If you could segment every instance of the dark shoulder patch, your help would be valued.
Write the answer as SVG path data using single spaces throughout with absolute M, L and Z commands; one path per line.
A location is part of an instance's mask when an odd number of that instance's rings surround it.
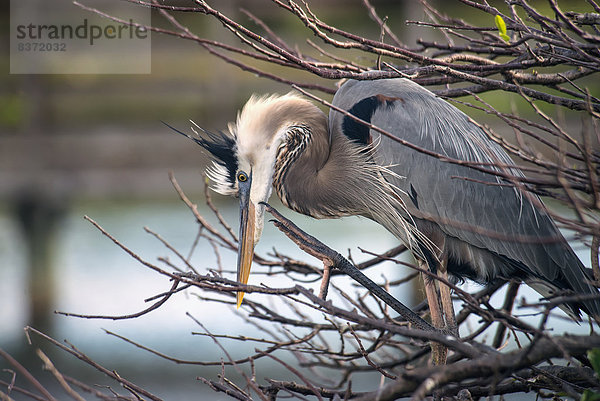
M 401 98 L 390 97 L 379 94 L 365 98 L 354 104 L 348 111 L 351 114 L 366 122 L 370 123 L 373 115 L 379 107 L 390 107 L 394 101 L 402 101 Z M 348 116 L 345 116 L 342 123 L 342 131 L 348 138 L 357 143 L 365 145 L 370 144 L 372 140 L 369 127 L 355 120 Z

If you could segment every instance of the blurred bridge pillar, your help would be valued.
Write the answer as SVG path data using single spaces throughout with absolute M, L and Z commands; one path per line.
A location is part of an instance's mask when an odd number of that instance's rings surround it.
M 27 252 L 28 273 L 27 280 L 27 287 L 29 303 L 29 311 L 28 324 L 45 332 L 52 332 L 52 325 L 53 311 L 55 307 L 56 278 L 53 273 L 52 254 L 55 245 L 54 241 L 59 221 L 63 218 L 66 207 L 56 196 L 33 190 L 23 192 L 14 199 L 14 214 L 23 230 L 23 236 Z

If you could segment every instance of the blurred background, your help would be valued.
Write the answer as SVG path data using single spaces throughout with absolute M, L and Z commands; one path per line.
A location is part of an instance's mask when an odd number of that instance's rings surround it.
M 184 254 L 192 251 L 198 227 L 192 215 L 174 191 L 167 174 L 171 170 L 186 193 L 212 223 L 217 221 L 204 205 L 204 169 L 208 162 L 200 147 L 170 130 L 162 121 L 189 133 L 190 119 L 212 132 L 225 128 L 252 93 L 289 92 L 290 87 L 251 75 L 214 57 L 194 43 L 152 33 L 151 74 L 129 75 L 29 75 L 9 74 L 9 57 L 1 58 L 0 93 L 0 345 L 35 374 L 53 386 L 49 373 L 41 371 L 41 364 L 28 345 L 22 328 L 28 324 L 61 340 L 66 339 L 103 365 L 166 399 L 223 399 L 194 379 L 198 376 L 216 377 L 221 368 L 188 367 L 165 362 L 105 333 L 102 329 L 111 330 L 171 356 L 195 360 L 219 360 L 223 355 L 208 338 L 190 335 L 191 331 L 204 331 L 186 316 L 186 311 L 198 318 L 213 332 L 251 335 L 254 329 L 245 324 L 242 313 L 229 306 L 221 306 L 197 300 L 193 291 L 175 296 L 158 310 L 139 319 L 123 321 L 87 320 L 55 315 L 56 310 L 75 313 L 117 315 L 137 312 L 148 306 L 144 299 L 169 289 L 171 283 L 134 261 L 82 217 L 87 214 L 128 247 L 148 261 L 156 262 L 159 257 L 177 259 L 158 240 L 144 231 L 144 226 L 158 233 Z M 382 252 L 398 244 L 384 229 L 364 219 L 352 218 L 334 221 L 314 221 L 283 209 L 279 203 L 273 204 L 304 228 L 341 252 L 350 248 L 356 261 L 365 260 L 356 247 Z M 313 11 L 330 24 L 372 38 L 379 38 L 379 27 L 368 16 L 361 1 L 322 0 L 310 5 Z M 404 26 L 405 19 L 426 20 L 418 1 L 373 1 L 381 16 L 389 16 L 388 24 L 405 43 L 414 44 L 416 37 L 435 39 L 435 30 Z M 304 48 L 307 32 L 297 20 L 267 1 L 244 1 L 242 6 L 261 18 L 288 42 Z M 178 14 L 178 19 L 201 37 L 237 44 L 231 34 L 209 17 L 191 14 Z M 73 358 L 50 347 L 44 347 L 60 370 L 100 385 L 111 383 Z M 273 248 L 299 258 L 307 258 L 269 224 L 256 252 L 266 254 Z M 201 242 L 194 248 L 191 263 L 202 273 L 216 264 L 211 245 Z M 231 225 L 237 230 L 237 202 L 214 194 L 213 199 Z M 0 21 L 4 54 L 8 56 L 9 2 L 2 2 Z M 219 0 L 219 9 L 235 19 L 249 21 L 240 10 L 241 2 Z M 423 295 L 418 290 L 397 295 L 411 306 L 417 304 Z M 288 78 L 318 83 L 318 78 L 287 70 Z M 252 343 L 247 350 L 237 344 L 230 352 L 239 357 L 254 351 Z M 222 254 L 222 263 L 232 271 L 236 254 Z M 170 27 L 159 15 L 152 13 L 152 25 Z M 406 274 L 401 268 L 384 273 L 391 280 Z M 259 276 L 253 280 L 279 286 L 267 276 Z M 437 5 L 449 13 L 456 12 L 440 1 Z M 10 381 L 10 373 L 3 372 L 0 380 Z M 577 247 L 583 258 L 588 258 L 583 247 Z M 382 273 L 375 271 L 369 275 L 380 278 Z M 189 6 L 189 1 L 169 2 Z M 86 13 L 73 5 L 75 13 Z M 0 359 L 0 370 L 8 365 Z M 371 379 L 364 377 L 365 389 Z

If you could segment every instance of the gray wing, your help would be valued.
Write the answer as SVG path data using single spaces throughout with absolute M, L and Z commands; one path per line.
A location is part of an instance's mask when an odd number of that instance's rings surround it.
M 446 236 L 451 255 L 458 260 L 466 256 L 459 253 L 468 252 L 480 280 L 485 281 L 492 276 L 509 278 L 514 274 L 523 278 L 539 278 L 559 288 L 569 288 L 582 293 L 597 293 L 596 289 L 586 282 L 585 268 L 562 236 L 537 196 L 517 189 L 507 180 L 468 167 L 446 162 L 412 149 L 371 130 L 367 139 L 356 133 L 354 140 L 372 140 L 376 145 L 375 160 L 391 170 L 398 176 L 391 175 L 386 179 L 404 192 L 402 196 L 409 210 L 419 225 L 419 221 L 436 224 Z M 372 81 L 348 81 L 336 94 L 333 104 L 351 112 L 379 127 L 417 146 L 454 159 L 514 166 L 511 158 L 461 111 L 413 82 L 403 79 Z M 353 128 L 347 117 L 333 111 L 330 115 L 330 124 L 350 136 Z M 590 305 L 593 314 L 600 315 L 600 301 Z M 517 176 L 522 174 L 517 168 L 503 170 Z

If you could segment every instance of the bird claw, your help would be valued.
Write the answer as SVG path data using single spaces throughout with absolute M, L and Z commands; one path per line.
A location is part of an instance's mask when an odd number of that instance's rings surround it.
M 418 328 L 423 330 L 446 333 L 443 329 L 436 329 L 367 277 L 357 268 L 340 254 L 330 248 L 314 237 L 304 232 L 293 223 L 282 215 L 275 209 L 265 202 L 261 202 L 269 213 L 275 217 L 274 225 L 279 229 L 303 250 L 313 256 L 321 260 L 324 264 L 325 268 L 336 268 L 356 281 L 378 298 L 388 305 L 402 316 L 407 321 L 413 324 Z M 326 287 L 329 281 L 328 277 L 324 274 L 321 292 L 321 298 L 326 297 Z
M 334 265 L 333 261 L 338 253 L 327 246 L 313 236 L 308 234 L 303 231 L 292 222 L 281 214 L 274 208 L 265 202 L 261 202 L 260 204 L 264 205 L 267 211 L 275 217 L 275 220 L 271 220 L 277 228 L 281 231 L 304 251 L 317 258 L 325 264 Z
M 304 232 L 300 229 L 292 222 L 283 216 L 275 209 L 267 203 L 262 202 L 268 212 L 272 214 L 276 219 L 269 220 L 281 231 L 304 251 L 321 260 L 324 266 L 323 273 L 323 277 L 320 288 L 319 295 L 321 299 L 325 300 L 328 292 L 328 288 L 330 280 L 330 274 L 331 268 L 334 264 L 330 256 L 336 253 L 316 238 Z

